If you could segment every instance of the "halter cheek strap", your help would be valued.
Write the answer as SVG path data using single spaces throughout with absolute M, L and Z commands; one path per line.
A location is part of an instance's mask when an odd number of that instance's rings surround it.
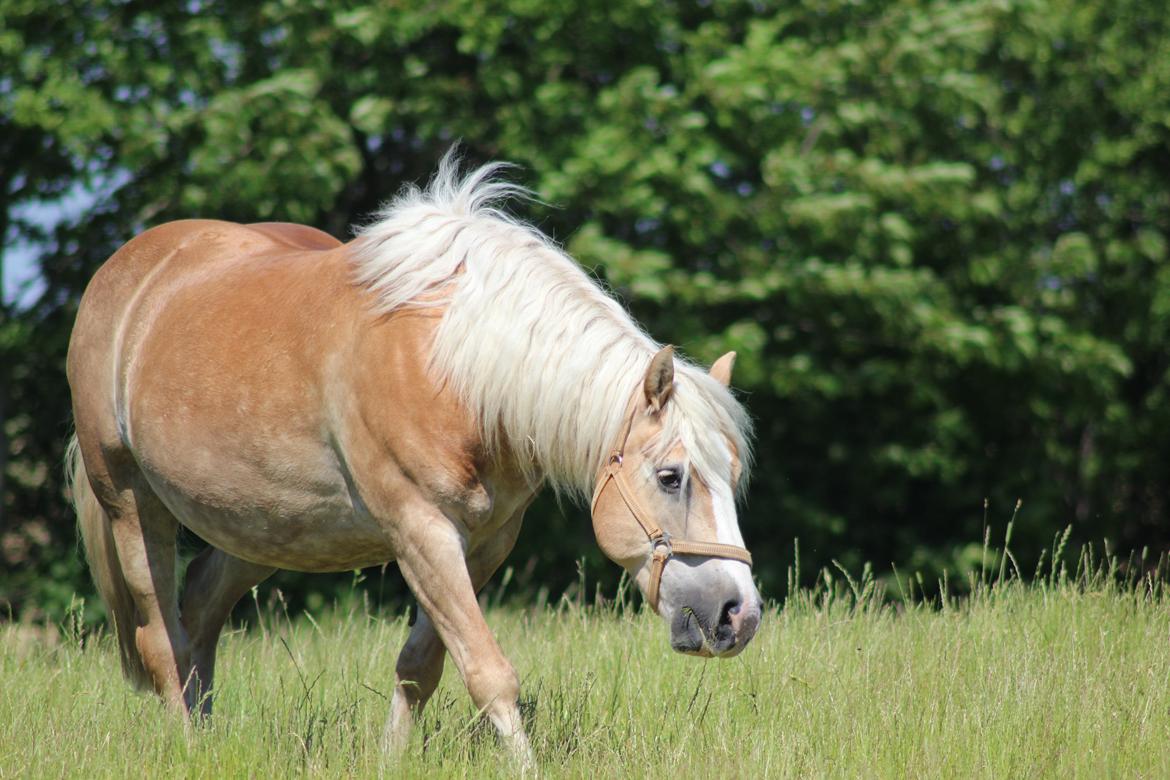
M 713 542 L 692 541 L 673 538 L 656 524 L 651 516 L 639 502 L 629 483 L 627 474 L 623 471 L 624 449 L 633 421 L 632 413 L 626 426 L 621 445 L 610 457 L 594 491 L 591 504 L 591 513 L 596 517 L 596 506 L 602 494 L 611 483 L 615 485 L 621 498 L 649 539 L 652 557 L 650 577 L 646 594 L 652 609 L 657 613 L 661 578 L 667 562 L 675 555 L 693 555 L 738 560 L 752 566 L 752 557 L 745 548 Z

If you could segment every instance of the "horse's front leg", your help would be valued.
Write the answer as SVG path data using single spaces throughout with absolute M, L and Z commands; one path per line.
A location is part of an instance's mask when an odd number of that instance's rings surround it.
M 408 744 L 412 727 L 440 681 L 446 650 L 426 612 L 420 609 L 396 664 L 396 684 L 390 706 L 390 711 L 383 737 L 383 749 L 389 753 L 400 753 Z M 496 535 L 466 556 L 469 575 L 476 593 L 483 588 L 513 548 L 521 525 L 525 507 L 520 507 Z
M 383 734 L 382 746 L 384 751 L 391 754 L 401 754 L 407 747 L 414 722 L 418 717 L 440 681 L 446 650 L 425 611 L 419 609 L 416 620 L 399 655 L 396 666 L 396 683 L 390 705 L 389 717 Z
M 408 527 L 397 529 L 399 567 L 429 620 L 424 620 L 421 614 L 404 651 L 409 651 L 413 641 L 416 649 L 439 673 L 428 679 L 429 690 L 400 685 L 396 688 L 390 724 L 394 728 L 396 715 L 403 712 L 409 719 L 412 700 L 416 708 L 432 692 L 440 674 L 442 661 L 441 647 L 445 646 L 460 672 L 475 706 L 489 718 L 513 753 L 524 763 L 531 764 L 533 759 L 518 708 L 519 681 L 514 669 L 503 653 L 486 623 L 476 598 L 476 587 L 465 551 L 465 540 L 449 519 L 432 509 L 428 517 L 415 519 Z M 403 744 L 396 731 L 388 737 L 391 747 Z M 430 639 L 428 625 L 437 633 L 441 646 Z M 484 578 L 484 582 L 498 564 L 498 559 Z M 488 567 L 476 565 L 478 575 Z M 514 529 L 500 532 L 514 537 Z M 409 723 L 407 719 L 404 733 L 409 734 Z

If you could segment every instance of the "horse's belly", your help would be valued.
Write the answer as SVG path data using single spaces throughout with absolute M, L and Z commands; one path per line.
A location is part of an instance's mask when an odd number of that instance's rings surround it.
M 337 572 L 377 565 L 394 559 L 394 553 L 383 532 L 370 518 L 344 512 L 312 513 L 295 517 L 243 515 L 237 512 L 228 513 L 192 505 L 185 508 L 181 522 L 209 543 L 240 558 L 268 566 L 303 572 Z
M 230 448 L 205 453 L 191 445 L 166 452 L 166 463 L 145 456 L 140 462 L 152 488 L 182 524 L 211 544 L 245 560 L 286 569 L 305 571 L 340 571 L 383 563 L 395 557 L 384 530 L 352 493 L 331 449 L 305 446 L 298 457 L 279 458 L 274 452 L 268 458 L 242 457 Z M 316 457 L 305 457 L 305 450 L 315 451 Z
M 282 497 L 286 507 L 298 507 L 294 513 L 285 509 L 263 510 L 248 503 L 235 509 L 204 504 L 183 495 L 166 495 L 166 489 L 159 491 L 180 522 L 210 544 L 243 559 L 278 568 L 315 572 L 350 570 L 387 562 L 396 557 L 382 529 L 366 514 L 338 501 L 323 501 L 315 496 L 311 504 Z

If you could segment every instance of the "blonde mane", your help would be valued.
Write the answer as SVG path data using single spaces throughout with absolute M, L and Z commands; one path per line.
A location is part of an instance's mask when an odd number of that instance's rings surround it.
M 409 186 L 360 231 L 354 254 L 355 280 L 373 292 L 378 310 L 386 313 L 405 307 L 446 306 L 429 361 L 432 372 L 452 385 L 481 421 L 485 441 L 493 450 L 505 442 L 515 451 L 532 480 L 546 479 L 557 489 L 587 496 L 621 430 L 628 405 L 659 347 L 601 287 L 543 233 L 499 210 L 507 198 L 528 197 L 528 190 L 494 179 L 504 165 L 485 165 L 460 179 L 457 156 L 448 152 L 426 190 Z M 680 440 L 687 451 L 692 472 L 709 485 L 730 479 L 727 441 L 736 446 L 745 480 L 750 468 L 750 424 L 746 413 L 730 392 L 704 370 L 680 358 L 675 360 L 675 389 L 657 446 L 664 451 Z

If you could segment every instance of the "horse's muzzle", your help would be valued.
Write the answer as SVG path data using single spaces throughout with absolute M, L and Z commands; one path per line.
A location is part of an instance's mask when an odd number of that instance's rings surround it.
M 759 626 L 761 615 L 761 604 L 757 601 L 745 604 L 736 590 L 715 589 L 698 594 L 676 610 L 671 622 L 671 646 L 675 651 L 706 657 L 730 657 L 739 653 L 751 640 Z

